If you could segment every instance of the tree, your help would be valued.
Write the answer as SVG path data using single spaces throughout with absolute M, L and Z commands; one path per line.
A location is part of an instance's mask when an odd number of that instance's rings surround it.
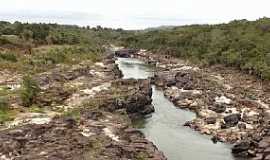
M 24 30 L 21 34 L 21 39 L 22 37 L 25 41 L 29 41 L 32 40 L 33 36 L 33 32 L 30 30 Z
M 31 76 L 28 75 L 23 77 L 22 88 L 20 95 L 21 98 L 23 103 L 23 106 L 28 107 L 30 107 L 35 101 L 35 99 L 38 94 L 40 90 L 40 89 L 37 83 L 33 80 Z

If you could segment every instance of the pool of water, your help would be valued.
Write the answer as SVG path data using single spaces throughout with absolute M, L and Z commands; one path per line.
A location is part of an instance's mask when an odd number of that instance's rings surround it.
M 165 155 L 169 160 L 234 160 L 233 155 L 232 157 L 230 146 L 222 143 L 213 144 L 209 136 L 205 136 L 198 133 L 182 125 L 187 121 L 192 120 L 195 116 L 195 114 L 189 111 L 179 109 L 164 96 L 163 91 L 159 90 L 153 85 L 153 94 L 152 98 L 153 100 L 152 104 L 154 105 L 156 111 L 149 118 L 143 119 L 136 123 L 140 130 L 145 134 L 146 138 L 153 142 Z M 119 58 L 116 62 L 123 73 L 125 79 L 131 78 L 140 79 L 145 79 L 149 77 L 153 76 L 154 68 L 147 65 L 141 61 L 137 59 L 125 58 Z

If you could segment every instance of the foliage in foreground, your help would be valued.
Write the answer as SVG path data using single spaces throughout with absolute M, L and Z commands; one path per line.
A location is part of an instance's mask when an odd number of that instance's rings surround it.
M 211 25 L 197 25 L 177 27 L 170 29 L 157 29 L 130 33 L 129 35 L 122 37 L 122 44 L 127 47 L 136 48 L 142 48 L 154 51 L 155 52 L 163 54 L 169 54 L 174 56 L 183 58 L 206 65 L 221 64 L 236 67 L 243 71 L 256 75 L 262 79 L 270 79 L 270 18 L 263 18 L 256 21 L 251 21 L 243 20 L 233 21 L 227 24 Z
M 123 31 L 120 29 L 103 28 L 99 26 L 95 27 L 81 27 L 74 25 L 61 25 L 55 24 L 33 23 L 33 24 L 17 22 L 12 23 L 3 21 L 0 21 L 0 69 L 6 69 L 14 71 L 18 71 L 24 74 L 42 72 L 55 67 L 55 65 L 63 63 L 66 64 L 76 64 L 84 60 L 90 60 L 94 62 L 99 60 L 101 54 L 105 52 L 105 48 L 113 41 L 116 43 Z
M 55 67 L 58 64 L 77 64 L 84 60 L 88 60 L 94 62 L 98 61 L 101 57 L 101 53 L 105 50 L 94 45 L 88 44 L 90 45 L 79 45 L 71 46 L 67 45 L 55 46 L 50 46 L 40 47 L 33 49 L 32 55 L 26 55 L 12 51 L 4 52 L 0 52 L 0 69 L 6 69 L 18 72 L 25 74 L 33 74 L 43 72 Z
M 23 106 L 28 107 L 29 107 L 34 104 L 35 100 L 35 99 L 37 96 L 40 90 L 40 89 L 36 81 L 33 80 L 31 76 L 28 75 L 23 77 L 22 88 L 20 95 L 21 98 L 23 103 Z
M 2 123 L 10 119 L 8 112 L 9 108 L 8 109 L 8 104 L 6 99 L 2 97 L 0 97 L 0 123 Z

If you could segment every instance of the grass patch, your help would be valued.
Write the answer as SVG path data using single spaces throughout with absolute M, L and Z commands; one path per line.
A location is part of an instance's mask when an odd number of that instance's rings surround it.
M 149 156 L 145 153 L 141 152 L 136 155 L 136 160 L 147 160 Z
M 65 46 L 61 47 L 57 47 L 38 49 L 36 49 L 32 59 L 31 58 L 31 63 L 36 66 L 40 66 L 44 65 L 51 66 L 57 64 L 63 63 L 64 64 L 76 64 L 82 61 L 86 60 L 90 60 L 93 62 L 99 61 L 100 57 L 100 56 L 95 49 L 85 46 Z
M 29 109 L 30 112 L 37 113 L 45 113 L 44 108 L 42 108 L 36 105 L 32 105 Z
M 8 53 L 0 53 L 0 60 L 6 60 L 4 61 L 14 62 L 14 63 L 18 61 L 17 58 L 16 54 L 11 52 L 6 52 Z
M 11 120 L 11 118 L 9 112 L 9 107 L 6 99 L 2 97 L 0 97 L 0 123 L 2 123 L 6 121 Z
M 65 117 L 71 117 L 75 119 L 77 121 L 80 119 L 81 115 L 80 109 L 78 108 L 79 109 L 74 109 L 64 112 L 63 115 Z
M 61 64 L 66 64 L 70 65 L 77 64 L 83 61 L 97 62 L 101 59 L 101 55 L 99 50 L 95 46 L 81 45 L 62 45 L 56 46 L 52 45 L 52 46 L 41 47 L 33 49 L 32 55 L 26 55 L 23 50 L 14 50 L 10 49 L 2 52 L 0 52 L 0 69 L 7 69 L 11 71 L 18 72 L 25 74 L 34 74 L 44 72 L 50 69 L 55 68 L 56 65 Z
M 9 88 L 6 86 L 0 86 L 0 96 L 7 96 L 5 95 L 9 94 Z

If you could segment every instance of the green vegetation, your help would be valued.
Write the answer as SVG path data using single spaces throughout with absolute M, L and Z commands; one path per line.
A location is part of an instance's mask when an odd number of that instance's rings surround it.
M 0 69 L 7 69 L 13 71 L 19 72 L 23 74 L 33 74 L 43 72 L 55 67 L 58 64 L 76 64 L 82 61 L 88 60 L 94 62 L 100 60 L 101 54 L 105 49 L 97 48 L 90 44 L 88 45 L 75 45 L 47 46 L 42 47 L 34 48 L 31 55 L 26 55 L 18 53 L 15 51 L 10 51 L 0 52 Z
M 70 117 L 76 120 L 77 121 L 80 119 L 81 115 L 81 113 L 80 108 L 76 108 L 78 109 L 72 109 L 68 111 L 64 112 L 63 116 L 66 117 Z
M 17 62 L 17 58 L 15 54 L 10 52 L 6 52 L 8 53 L 0 53 L 0 59 L 3 60 L 13 62 Z
M 55 24 L 33 23 L 33 24 L 17 22 L 13 23 L 6 22 L 4 21 L 0 21 L 0 46 L 3 45 L 11 44 L 22 47 L 26 47 L 28 42 L 35 46 L 40 45 L 50 45 L 54 44 L 61 45 L 68 44 L 68 45 L 96 43 L 94 44 L 99 45 L 103 45 L 107 43 L 116 39 L 123 31 L 122 29 L 118 29 L 114 30 L 110 28 L 103 28 L 99 26 L 91 28 L 89 27 L 81 27 L 74 25 L 61 25 Z
M 8 103 L 6 99 L 2 97 L 0 97 L 0 123 L 2 123 L 8 120 L 10 120 L 10 117 L 8 113 L 9 107 L 8 108 Z
M 121 37 L 123 46 L 134 48 L 142 48 L 154 51 L 155 53 L 167 54 L 182 58 L 205 65 L 222 64 L 235 67 L 245 72 L 256 75 L 262 79 L 270 79 L 270 18 L 263 18 L 256 21 L 251 21 L 243 20 L 233 21 L 227 24 L 211 25 L 197 25 L 177 27 L 169 29 L 158 29 L 152 30 L 131 32 Z
M 147 160 L 149 156 L 150 155 L 148 155 L 145 153 L 141 152 L 136 155 L 136 160 Z
M 101 60 L 102 54 L 106 52 L 106 48 L 112 41 L 116 43 L 123 31 L 120 29 L 115 30 L 108 28 L 96 27 L 92 28 L 88 27 L 81 27 L 73 25 L 44 24 L 40 23 L 32 23 L 34 24 L 16 22 L 12 23 L 0 21 L 0 72 L 6 74 L 0 81 L 4 84 L 0 84 L 0 97 L 7 97 L 4 102 L 0 98 L 0 121 L 1 123 L 8 120 L 16 114 L 19 109 L 9 109 L 9 103 L 10 103 L 20 98 L 24 107 L 28 107 L 26 111 L 42 113 L 45 112 L 44 106 L 37 106 L 42 105 L 37 102 L 41 91 L 37 83 L 32 77 L 36 77 L 40 73 L 49 71 L 51 69 L 58 68 L 63 69 L 63 71 L 71 65 L 80 63 L 84 61 L 86 66 Z M 20 81 L 21 74 L 23 77 L 20 90 L 12 90 L 7 87 L 6 79 L 11 78 L 7 75 L 14 72 L 14 76 L 18 76 L 18 79 L 14 79 L 14 81 Z M 65 114 L 76 118 L 79 116 L 79 112 L 75 110 Z M 45 92 L 47 94 L 45 98 L 58 99 L 52 94 Z
M 54 24 L 32 23 L 34 24 L 16 22 L 12 23 L 0 21 L 0 68 L 18 72 L 25 74 L 33 74 L 43 72 L 51 68 L 53 68 L 58 64 L 76 64 L 84 60 L 89 60 L 94 62 L 100 60 L 101 54 L 105 52 L 105 47 L 113 42 L 117 43 L 117 38 L 121 37 L 123 31 L 120 29 L 115 30 L 108 28 L 103 28 L 99 26 L 93 28 L 87 27 L 81 27 L 73 25 L 62 25 Z
M 37 113 L 45 113 L 45 112 L 44 108 L 40 107 L 36 105 L 32 105 L 29 109 L 30 112 Z
M 40 89 L 37 83 L 28 75 L 23 77 L 22 88 L 20 95 L 21 98 L 23 103 L 23 106 L 28 107 L 30 107 L 35 101 L 35 99 L 40 90 Z

